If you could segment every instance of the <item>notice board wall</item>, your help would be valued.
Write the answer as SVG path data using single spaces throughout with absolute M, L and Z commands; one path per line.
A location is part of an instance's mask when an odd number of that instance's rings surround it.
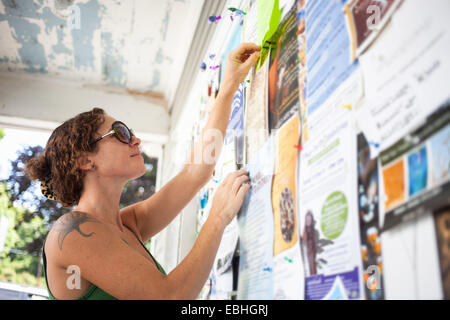
M 196 236 L 207 216 L 216 188 L 227 174 L 241 167 L 249 169 L 252 187 L 237 218 L 226 229 L 211 273 L 199 299 L 449 299 L 449 279 L 444 277 L 449 268 L 449 222 L 450 116 L 448 80 L 450 69 L 450 26 L 445 15 L 450 11 L 450 2 L 438 0 L 425 4 L 419 0 L 398 1 L 392 0 L 331 0 L 300 1 L 228 1 L 216 24 L 216 32 L 178 122 L 172 126 L 170 142 L 165 147 L 166 164 L 162 180 L 167 181 L 180 170 L 193 143 L 200 135 L 221 84 L 226 54 L 241 42 L 254 42 L 262 46 L 261 60 L 236 92 L 224 146 L 212 179 L 176 220 L 156 240 L 155 254 L 169 270 L 182 260 L 194 243 Z M 169 250 L 163 244 L 173 240 L 174 234 L 178 235 L 178 246 Z

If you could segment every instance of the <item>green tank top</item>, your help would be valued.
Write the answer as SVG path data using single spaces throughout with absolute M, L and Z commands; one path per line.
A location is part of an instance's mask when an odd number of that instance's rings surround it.
M 76 300 L 117 300 L 117 299 L 93 284 L 92 283 L 88 290 L 79 298 Z M 49 296 L 49 300 L 58 300 L 51 294 L 47 279 L 46 260 L 45 252 L 44 248 L 45 248 L 45 238 L 44 243 L 42 248 L 43 266 L 44 275 Z M 132 231 L 135 236 L 155 263 L 158 269 L 163 275 L 167 275 L 162 267 L 151 254 L 145 246 L 133 231 L 127 227 L 131 231 Z

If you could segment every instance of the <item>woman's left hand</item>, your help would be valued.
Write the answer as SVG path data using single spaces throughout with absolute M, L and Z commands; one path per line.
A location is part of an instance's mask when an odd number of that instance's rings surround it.
M 238 85 L 243 81 L 244 81 L 249 71 L 254 64 L 258 61 L 261 47 L 255 44 L 251 43 L 242 43 L 234 50 L 229 53 L 227 57 L 226 63 L 226 67 L 224 77 L 224 83 L 230 81 Z

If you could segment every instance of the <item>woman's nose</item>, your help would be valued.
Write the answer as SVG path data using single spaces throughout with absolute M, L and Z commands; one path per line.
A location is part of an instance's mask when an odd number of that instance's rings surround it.
M 139 146 L 141 143 L 141 139 L 140 139 L 137 137 L 133 135 L 131 143 L 132 146 L 136 146 L 134 145 Z

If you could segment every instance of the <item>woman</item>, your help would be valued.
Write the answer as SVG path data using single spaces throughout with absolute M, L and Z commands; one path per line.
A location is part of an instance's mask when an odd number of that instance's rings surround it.
M 50 298 L 55 299 L 196 299 L 210 272 L 224 229 L 237 213 L 249 188 L 247 172 L 240 170 L 227 176 L 216 192 L 208 219 L 205 223 L 192 250 L 180 264 L 168 275 L 145 248 L 143 244 L 170 223 L 210 178 L 214 169 L 215 161 L 188 161 L 181 172 L 150 198 L 120 210 L 119 203 L 122 190 L 127 182 L 144 174 L 145 168 L 139 148 L 141 141 L 133 135 L 126 125 L 104 113 L 101 109 L 96 108 L 66 121 L 53 132 L 47 144 L 43 155 L 27 162 L 27 173 L 30 178 L 40 180 L 44 195 L 74 209 L 57 220 L 47 236 L 43 250 L 44 269 Z M 253 44 L 242 44 L 227 56 L 227 63 L 223 83 L 203 132 L 203 136 L 210 130 L 220 131 L 223 138 L 228 122 L 233 96 L 250 69 L 258 61 L 260 47 Z M 191 158 L 205 150 L 208 142 L 200 139 L 191 152 Z M 220 152 L 221 143 L 212 149 L 213 160 Z

